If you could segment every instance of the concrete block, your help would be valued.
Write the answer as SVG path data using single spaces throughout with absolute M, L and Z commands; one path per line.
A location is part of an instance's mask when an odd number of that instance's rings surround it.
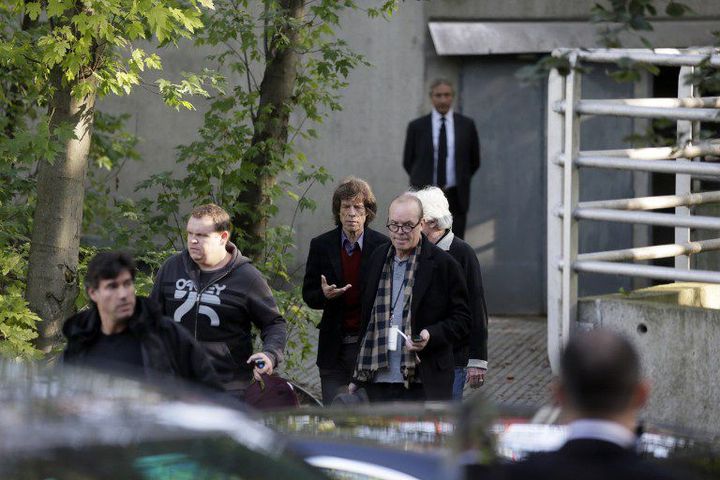
M 578 306 L 578 329 L 603 327 L 622 332 L 634 341 L 641 354 L 644 372 L 652 385 L 651 400 L 642 415 L 657 424 L 671 425 L 711 433 L 720 433 L 720 383 L 718 379 L 718 366 L 720 362 L 720 310 L 683 306 L 664 301 L 669 297 L 660 291 L 660 296 L 666 296 L 664 300 L 656 301 L 646 297 L 639 300 L 630 296 L 614 295 L 581 299 Z

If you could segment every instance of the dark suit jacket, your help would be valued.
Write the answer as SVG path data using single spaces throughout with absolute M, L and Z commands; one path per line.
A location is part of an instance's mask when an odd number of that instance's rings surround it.
M 459 367 L 465 367 L 469 359 L 487 360 L 488 320 L 480 265 L 474 250 L 469 244 L 456 236 L 450 245 L 448 252 L 460 265 L 464 273 L 469 298 L 469 302 L 472 318 L 469 341 L 462 345 L 457 346 L 454 351 L 455 365 Z
M 667 464 L 661 464 L 643 459 L 631 450 L 625 449 L 613 443 L 595 439 L 576 439 L 567 442 L 557 451 L 535 454 L 522 461 L 497 467 L 496 474 L 490 477 L 497 480 L 538 480 L 542 479 L 563 480 L 675 480 L 691 478 L 670 469 Z
M 323 309 L 322 319 L 318 327 L 320 329 L 318 346 L 317 363 L 318 367 L 322 369 L 335 367 L 339 357 L 343 333 L 342 328 L 342 320 L 344 303 L 342 296 L 332 300 L 327 300 L 322 291 L 320 276 L 325 274 L 328 284 L 334 284 L 341 287 L 348 283 L 343 280 L 341 254 L 341 228 L 338 227 L 312 239 L 308 255 L 303 286 L 303 299 L 310 308 L 317 309 Z M 360 278 L 363 278 L 363 273 L 367 260 L 377 247 L 389 241 L 385 235 L 366 227 L 364 233 Z
M 423 329 L 427 329 L 430 335 L 430 340 L 424 349 L 418 353 L 421 362 L 419 366 L 420 375 L 425 395 L 428 400 L 442 400 L 451 399 L 454 374 L 453 347 L 465 339 L 469 332 L 471 319 L 465 282 L 459 264 L 446 252 L 435 246 L 423 234 L 421 251 L 412 294 L 411 314 L 413 335 L 419 334 Z M 361 332 L 365 334 L 369 323 L 383 267 L 390 244 L 377 249 L 370 258 L 361 288 L 362 316 Z
M 415 188 L 421 188 L 433 184 L 434 158 L 434 152 L 432 140 L 432 130 L 431 115 L 429 114 L 409 122 L 407 130 L 404 150 L 403 165 L 410 178 L 410 185 Z M 478 135 L 473 119 L 454 112 L 453 117 L 455 141 L 455 167 L 460 213 L 466 213 L 469 206 L 471 176 L 480 168 L 480 148 Z

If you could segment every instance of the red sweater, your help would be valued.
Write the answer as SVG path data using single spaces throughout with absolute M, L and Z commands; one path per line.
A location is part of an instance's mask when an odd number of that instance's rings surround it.
M 352 286 L 343 296 L 345 306 L 343 314 L 343 330 L 346 335 L 350 335 L 358 333 L 361 320 L 360 287 L 360 267 L 362 252 L 359 247 L 356 247 L 352 255 L 348 255 L 346 249 L 342 246 L 341 251 L 342 268 L 344 285 L 351 284 Z

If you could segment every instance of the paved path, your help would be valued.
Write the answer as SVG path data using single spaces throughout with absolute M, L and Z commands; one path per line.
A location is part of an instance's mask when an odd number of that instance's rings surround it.
M 489 325 L 489 370 L 486 383 L 479 391 L 495 403 L 514 406 L 529 406 L 536 407 L 548 402 L 551 374 L 547 359 L 546 344 L 546 323 L 544 317 L 491 317 Z M 285 374 L 319 398 L 321 393 L 314 352 L 300 366 Z M 311 338 L 313 342 L 317 341 L 317 329 L 312 329 Z M 472 392 L 466 389 L 466 395 Z
M 549 390 L 552 376 L 547 358 L 547 330 L 545 317 L 491 317 L 489 323 L 489 368 L 485 384 L 481 389 L 482 393 L 496 404 L 536 407 L 548 402 L 550 398 Z

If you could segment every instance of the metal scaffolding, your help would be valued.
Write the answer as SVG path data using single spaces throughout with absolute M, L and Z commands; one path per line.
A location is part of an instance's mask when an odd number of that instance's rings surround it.
M 720 164 L 699 163 L 699 156 L 720 154 L 720 141 L 696 141 L 700 122 L 720 123 L 720 97 L 700 97 L 692 85 L 686 85 L 684 78 L 700 65 L 720 66 L 720 56 L 711 49 L 677 50 L 600 49 L 596 50 L 556 50 L 553 55 L 566 55 L 570 63 L 570 73 L 563 77 L 554 69 L 548 81 L 547 170 L 548 346 L 551 368 L 557 373 L 560 351 L 570 336 L 572 325 L 577 321 L 578 271 L 678 281 L 691 281 L 720 283 L 720 272 L 690 269 L 689 255 L 712 250 L 720 250 L 720 239 L 691 242 L 690 229 L 720 230 L 720 218 L 692 215 L 689 206 L 720 202 L 720 192 L 691 193 L 691 178 L 720 179 Z M 680 67 L 678 98 L 653 98 L 593 100 L 582 99 L 582 63 L 616 63 L 629 60 L 649 64 Z M 677 146 L 663 147 L 594 151 L 580 151 L 581 117 L 591 115 L 618 116 L 634 118 L 663 118 L 677 121 Z M 580 202 L 579 168 L 598 168 L 675 174 L 675 195 Z M 578 238 L 579 219 L 675 227 L 675 243 L 601 252 L 578 254 Z M 648 260 L 675 257 L 675 268 L 618 262 Z M 648 212 L 660 208 L 676 208 L 673 214 Z

